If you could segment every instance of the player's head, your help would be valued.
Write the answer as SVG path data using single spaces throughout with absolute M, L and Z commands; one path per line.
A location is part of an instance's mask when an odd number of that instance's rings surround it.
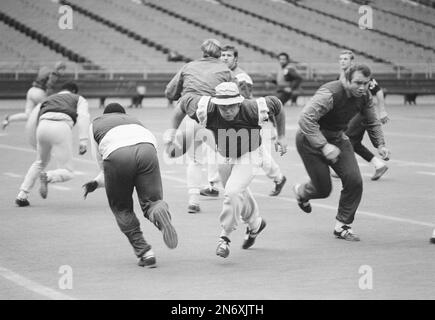
M 211 100 L 211 102 L 217 105 L 221 116 L 227 121 L 231 121 L 236 117 L 240 110 L 240 106 L 244 99 L 240 94 L 237 84 L 233 82 L 224 82 L 215 87 L 215 94 Z
M 346 71 L 354 62 L 355 57 L 353 52 L 349 50 L 344 50 L 340 52 L 339 59 L 339 63 L 341 70 Z
M 79 92 L 79 89 L 76 83 L 72 82 L 67 82 L 61 86 L 61 91 L 65 91 L 65 90 L 70 92 L 76 94 Z
M 227 65 L 230 70 L 234 70 L 237 66 L 238 58 L 238 51 L 236 47 L 229 45 L 224 45 L 226 46 L 222 47 L 220 59 Z
M 221 45 L 219 41 L 215 39 L 207 39 L 202 43 L 201 48 L 203 55 L 204 58 L 209 57 L 220 58 L 221 54 Z
M 289 63 L 290 62 L 290 58 L 288 54 L 284 52 L 282 52 L 278 54 L 278 60 L 281 66 L 283 67 Z
M 370 68 L 364 64 L 355 64 L 350 67 L 345 73 L 345 77 L 348 88 L 352 95 L 356 97 L 359 97 L 365 94 L 368 90 L 370 80 L 371 72 Z
M 66 66 L 65 62 L 61 61 L 59 61 L 55 63 L 55 67 L 54 67 L 56 72 L 60 73 L 65 71 L 66 67 Z
M 103 113 L 105 114 L 112 113 L 120 113 L 125 114 L 126 112 L 124 108 L 118 103 L 109 103 L 105 108 Z

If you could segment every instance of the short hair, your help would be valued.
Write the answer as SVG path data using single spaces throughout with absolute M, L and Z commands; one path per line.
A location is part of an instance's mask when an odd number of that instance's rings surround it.
M 203 57 L 210 57 L 219 58 L 221 55 L 221 45 L 219 41 L 215 39 L 206 39 L 201 45 L 201 49 L 203 53 Z
M 232 51 L 234 53 L 234 57 L 237 58 L 238 58 L 238 51 L 236 47 L 231 45 L 226 45 L 224 46 L 223 46 L 221 50 L 222 52 L 227 51 Z
M 363 64 L 356 64 L 347 69 L 346 73 L 345 71 L 345 75 L 346 79 L 350 82 L 354 73 L 358 71 L 362 73 L 365 77 L 370 77 L 371 75 L 371 71 L 369 67 L 367 65 Z
M 343 50 L 340 52 L 340 56 L 345 54 L 348 55 L 349 55 L 350 59 L 353 60 L 354 60 L 355 56 L 353 52 L 354 51 L 348 50 Z
M 121 113 L 125 114 L 126 113 L 124 108 L 118 103 L 109 103 L 105 108 L 103 113 L 105 114 L 110 113 Z
M 282 52 L 278 54 L 278 57 L 283 56 L 288 60 L 290 60 L 290 59 L 289 55 L 285 52 Z
M 79 89 L 76 83 L 72 82 L 66 82 L 66 83 L 62 85 L 61 90 L 67 90 L 73 93 L 77 94 L 79 91 Z

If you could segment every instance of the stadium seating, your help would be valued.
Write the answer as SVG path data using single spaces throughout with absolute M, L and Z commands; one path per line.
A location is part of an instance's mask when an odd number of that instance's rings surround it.
M 75 11 L 73 22 L 74 27 L 70 30 L 63 30 L 57 27 L 59 17 L 57 4 L 47 1 L 36 1 L 22 0 L 16 1 L 6 0 L 1 3 L 2 9 L 12 16 L 18 18 L 29 26 L 39 30 L 49 37 L 61 44 L 72 49 L 76 52 L 87 57 L 92 61 L 106 70 L 114 72 L 119 71 L 142 72 L 154 72 L 155 63 L 159 61 L 159 70 L 174 70 L 173 63 L 167 62 L 166 55 L 126 36 Z
M 415 21 L 417 21 L 421 24 L 424 24 L 433 28 L 435 28 L 435 23 L 434 19 L 435 13 L 435 1 L 431 0 L 426 0 L 414 1 L 414 4 L 412 4 L 408 1 L 388 0 L 378 0 L 373 2 L 373 7 L 380 8 L 389 12 L 400 15 L 400 17 L 404 18 L 410 18 Z M 416 5 L 415 2 L 426 3 L 426 5 Z
M 49 49 L 50 54 L 67 56 L 71 60 L 91 62 L 105 71 L 122 74 L 167 73 L 173 74 L 185 61 L 198 58 L 200 54 L 199 47 L 203 40 L 209 38 L 219 39 L 222 43 L 235 45 L 239 50 L 241 67 L 252 74 L 273 74 L 277 68 L 276 53 L 287 51 L 307 78 L 327 77 L 337 72 L 337 57 L 340 50 L 347 48 L 355 51 L 358 61 L 367 63 L 378 73 L 415 75 L 417 71 L 427 74 L 428 64 L 434 61 L 435 47 L 433 43 L 435 26 L 431 26 L 430 16 L 435 10 L 425 6 L 427 13 L 423 13 L 421 5 L 417 6 L 394 0 L 371 1 L 370 5 L 376 8 L 374 22 L 379 32 L 358 29 L 357 22 L 359 17 L 357 4 L 347 0 L 183 0 L 148 0 L 138 1 L 95 0 L 91 1 L 81 0 L 36 1 L 28 0 L 1 0 L 0 9 L 11 24 L 4 33 L 26 34 L 26 44 L 8 45 L 7 40 L 11 35 L 3 37 L 0 46 L 1 52 L 7 52 L 12 62 L 8 65 L 25 67 L 29 65 L 25 50 L 17 49 L 23 47 L 30 48 L 34 61 L 53 58 L 47 54 L 43 57 L 37 53 Z M 59 15 L 58 6 L 65 3 L 74 7 L 73 29 L 62 30 L 58 26 Z M 33 45 L 41 45 L 43 50 L 33 50 Z M 419 23 L 416 17 L 423 17 Z M 86 69 L 86 63 L 81 66 Z
M 317 11 L 309 11 L 313 15 L 317 14 L 319 18 L 329 22 L 329 24 L 334 24 L 342 30 L 348 30 L 350 36 L 344 38 L 342 33 L 333 33 L 326 29 L 321 29 L 324 31 L 323 36 L 333 38 L 342 38 L 342 43 L 347 43 L 351 46 L 391 61 L 396 65 L 400 65 L 412 63 L 416 64 L 429 61 L 434 61 L 435 55 L 434 34 L 432 29 L 421 24 L 417 27 L 415 22 L 404 19 L 398 19 L 398 17 L 384 12 L 374 10 L 374 15 L 373 19 L 374 27 L 373 31 L 369 30 L 362 32 L 359 28 L 357 23 L 359 19 L 358 5 L 349 1 L 331 0 L 318 1 L 314 0 L 305 0 L 297 3 L 299 8 L 303 9 L 307 7 Z M 389 36 L 375 31 L 380 31 L 392 34 Z M 322 15 L 319 12 L 335 17 L 336 19 Z M 353 22 L 353 26 L 343 20 Z M 392 50 L 384 50 L 386 45 Z M 428 45 L 429 49 L 421 48 Z

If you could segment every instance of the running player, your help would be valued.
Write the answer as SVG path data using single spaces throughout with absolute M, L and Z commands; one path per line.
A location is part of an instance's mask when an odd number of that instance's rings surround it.
M 39 191 L 42 198 L 46 199 L 48 191 L 48 183 L 64 182 L 74 178 L 73 161 L 73 153 L 72 128 L 76 123 L 78 127 L 79 141 L 79 154 L 83 155 L 87 150 L 89 119 L 88 102 L 82 96 L 78 95 L 78 86 L 74 83 L 67 83 L 62 86 L 62 90 L 58 93 L 52 95 L 35 108 L 34 112 L 38 111 L 38 117 L 31 119 L 39 124 L 35 124 L 36 132 L 35 131 L 37 157 L 29 169 L 25 177 L 15 202 L 20 207 L 29 206 L 28 196 L 39 176 L 40 180 L 40 187 Z M 58 163 L 58 169 L 45 172 L 43 171 L 47 166 L 51 158 L 52 150 L 55 155 Z
M 371 178 L 374 181 L 379 179 L 388 169 L 388 167 L 384 161 L 376 156 L 366 147 L 362 143 L 363 138 L 367 129 L 367 125 L 365 119 L 361 114 L 357 114 L 350 122 L 345 133 L 349 137 L 355 152 L 366 161 L 374 166 L 375 172 Z M 369 90 L 372 96 L 376 98 L 376 112 L 382 124 L 386 124 L 389 120 L 389 118 L 385 108 L 385 103 L 384 94 L 382 90 L 375 79 L 371 76 L 369 84 Z M 340 53 L 339 60 L 340 68 L 341 70 L 339 79 L 344 79 L 345 73 L 354 63 L 354 55 L 352 51 L 348 50 L 345 50 Z M 337 175 L 333 173 L 333 177 L 338 177 Z
M 188 208 L 188 213 L 196 213 L 200 211 L 199 198 L 201 187 L 202 165 L 204 162 L 202 152 L 203 140 L 199 139 L 195 139 L 196 131 L 200 129 L 199 125 L 188 117 L 185 117 L 185 113 L 180 110 L 179 106 L 182 102 L 182 100 L 192 95 L 213 95 L 216 86 L 220 83 L 227 81 L 232 81 L 233 77 L 231 72 L 225 64 L 219 59 L 221 55 L 221 44 L 216 39 L 207 39 L 201 44 L 202 58 L 188 63 L 181 68 L 168 84 L 165 91 L 166 98 L 171 101 L 179 100 L 177 105 L 174 110 L 174 118 L 181 120 L 185 118 L 182 135 L 194 141 L 189 141 L 188 144 L 193 143 L 193 155 L 189 157 L 187 169 L 187 180 L 189 197 Z M 214 184 L 219 181 L 219 177 L 216 164 L 206 161 L 213 166 L 208 165 L 208 181 Z M 169 140 L 177 133 L 174 131 L 169 133 Z M 208 140 L 213 139 L 211 132 Z M 167 143 L 168 138 L 164 137 Z M 179 121 L 176 125 L 178 129 Z M 213 142 L 209 142 L 213 146 Z
M 138 266 L 151 268 L 156 266 L 156 257 L 150 246 L 144 238 L 140 227 L 140 223 L 133 210 L 133 203 L 132 194 L 135 187 L 144 216 L 162 231 L 165 244 L 172 249 L 177 246 L 178 240 L 176 232 L 171 223 L 171 218 L 168 205 L 163 199 L 162 184 L 156 148 L 156 140 L 153 134 L 135 117 L 125 114 L 125 109 L 117 103 L 111 103 L 105 107 L 103 115 L 94 119 L 90 127 L 91 145 L 93 153 L 101 170 L 98 176 L 84 185 L 85 197 L 99 187 L 105 187 L 107 198 L 120 230 L 125 234 L 133 248 L 136 255 L 139 259 Z
M 221 60 L 226 63 L 236 78 L 240 93 L 245 99 L 253 99 L 253 82 L 250 76 L 242 69 L 238 65 L 238 51 L 236 47 L 227 45 L 222 48 L 221 56 Z M 262 145 L 263 151 L 263 159 L 262 168 L 267 176 L 273 180 L 275 185 L 274 189 L 268 194 L 271 196 L 278 196 L 286 183 L 286 178 L 282 173 L 279 167 L 263 143 Z M 204 193 L 214 191 L 211 187 L 201 191 Z M 276 128 L 274 126 L 272 130 L 276 132 Z M 263 128 L 261 133 L 264 133 L 265 128 Z M 277 135 L 275 134 L 271 134 L 272 137 Z
M 299 207 L 305 212 L 309 213 L 312 209 L 309 200 L 327 198 L 330 194 L 332 189 L 329 166 L 339 175 L 342 182 L 342 188 L 336 219 L 336 223 L 333 234 L 338 238 L 350 241 L 359 241 L 360 239 L 353 231 L 351 227 L 358 207 L 362 197 L 363 184 L 360 172 L 351 143 L 344 133 L 350 120 L 359 112 L 365 117 L 369 136 L 381 157 L 385 159 L 389 157 L 389 151 L 385 146 L 381 123 L 376 114 L 371 95 L 368 90 L 371 73 L 370 69 L 365 65 L 355 65 L 346 70 L 345 79 L 329 82 L 321 86 L 303 109 L 298 120 L 299 128 L 296 134 L 296 146 L 310 179 L 307 183 L 294 185 L 294 191 Z
M 8 115 L 7 114 L 5 118 L 2 122 L 2 128 L 3 130 L 12 122 L 28 121 L 27 120 L 35 106 L 45 100 L 47 96 L 52 94 L 54 90 L 55 85 L 66 68 L 65 63 L 61 62 L 57 62 L 53 70 L 47 67 L 42 67 L 39 71 L 37 77 L 33 83 L 31 88 L 27 91 L 26 98 L 25 110 L 23 113 L 19 113 Z
M 277 150 L 283 155 L 288 150 L 285 135 L 285 117 L 281 102 L 274 96 L 255 99 L 245 99 L 240 94 L 237 84 L 233 82 L 223 82 L 216 87 L 216 92 L 213 97 L 192 95 L 183 100 L 179 107 L 190 117 L 206 128 L 212 131 L 215 138 L 219 168 L 219 174 L 224 187 L 224 197 L 223 206 L 220 216 L 220 221 L 222 229 L 216 251 L 217 255 L 225 258 L 229 256 L 230 235 L 236 228 L 240 218 L 247 226 L 245 237 L 242 248 L 247 249 L 253 245 L 258 235 L 266 226 L 265 220 L 260 216 L 258 206 L 249 188 L 250 184 L 261 165 L 262 159 L 261 138 L 260 133 L 261 127 L 271 114 L 275 115 L 277 120 L 278 136 L 276 143 Z M 174 119 L 173 131 L 180 124 L 180 120 Z M 175 136 L 169 143 L 173 143 Z

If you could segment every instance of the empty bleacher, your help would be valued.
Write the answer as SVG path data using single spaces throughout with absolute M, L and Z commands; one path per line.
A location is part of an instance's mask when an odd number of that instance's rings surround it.
M 410 1 L 396 0 L 377 0 L 372 2 L 374 7 L 381 8 L 388 11 L 392 13 L 398 14 L 403 17 L 407 17 L 426 25 L 435 27 L 435 5 L 425 5 L 419 4 L 414 1 L 412 4 Z M 435 2 L 431 0 L 433 4 Z
M 18 68 L 24 70 L 37 70 L 44 65 L 52 65 L 57 61 L 64 61 L 67 66 L 67 70 L 79 70 L 81 69 L 80 65 L 69 61 L 62 55 L 52 50 L 22 33 L 7 25 L 1 22 L 0 23 L 0 54 L 1 58 L 0 65 L 0 70 L 12 70 Z
M 129 1 L 123 2 L 108 0 L 89 1 L 75 0 L 69 1 L 93 12 L 97 12 L 109 19 L 139 34 L 143 35 L 166 46 L 171 48 L 175 51 L 194 59 L 201 57 L 200 45 L 206 38 L 216 38 L 227 44 L 227 41 L 215 33 L 196 26 L 186 21 L 176 18 L 150 6 L 146 6 Z M 259 52 L 252 50 L 246 50 L 242 47 L 238 46 L 240 50 L 241 60 L 264 70 L 266 65 L 275 65 L 275 60 Z
M 166 73 L 175 73 L 187 59 L 200 58 L 200 45 L 204 39 L 215 38 L 226 44 L 235 45 L 239 50 L 241 66 L 251 74 L 265 74 L 274 73 L 278 66 L 275 54 L 287 51 L 307 77 L 336 73 L 338 52 L 345 47 L 355 51 L 358 61 L 369 63 L 377 73 L 398 74 L 425 72 L 434 57 L 434 52 L 412 44 L 413 40 L 420 45 L 433 46 L 434 27 L 415 21 L 414 17 L 428 17 L 433 9 L 426 7 L 427 15 L 420 12 L 421 5 L 413 6 L 402 1 L 386 0 L 369 2 L 375 9 L 374 25 L 392 35 L 358 29 L 357 22 L 359 18 L 358 5 L 348 0 L 194 0 L 127 0 L 123 1 L 111 0 L 1 0 L 0 11 L 56 42 L 56 46 L 65 47 L 94 63 L 105 71 L 127 75 Z M 0 50 L 3 65 L 29 67 L 50 60 L 59 60 L 60 55 L 32 39 L 6 25 L 1 28 Z M 63 3 L 74 7 L 73 30 L 63 30 L 58 27 L 60 14 L 58 10 Z M 168 62 L 169 52 L 178 53 L 183 60 L 179 62 Z M 24 36 L 27 42 L 21 41 Z
M 104 25 L 74 11 L 73 28 L 64 30 L 58 28 L 58 4 L 49 1 L 11 0 L 4 0 L 1 4 L 1 8 L 13 17 L 18 18 L 30 26 L 35 28 L 64 45 L 87 57 L 105 69 L 110 71 L 143 72 L 151 72 L 156 71 L 154 67 L 157 61 L 159 64 L 159 70 L 168 70 L 172 71 L 174 68 L 173 63 L 168 62 L 166 55 L 140 43 Z

